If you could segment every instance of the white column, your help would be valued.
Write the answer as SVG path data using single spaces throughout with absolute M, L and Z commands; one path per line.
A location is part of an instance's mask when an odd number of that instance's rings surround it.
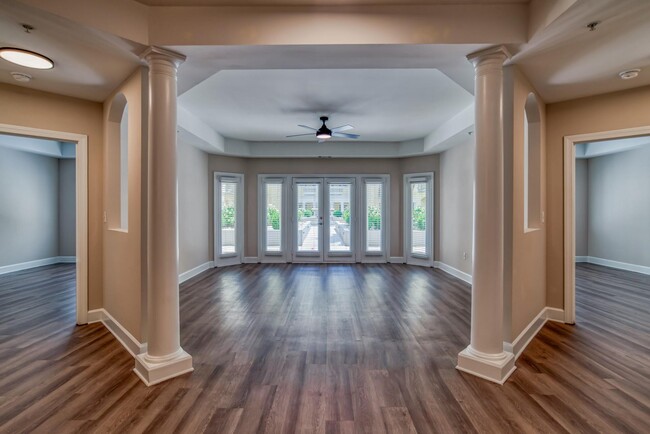
M 476 146 L 475 169 L 473 271 L 470 345 L 459 354 L 457 369 L 502 384 L 515 369 L 513 354 L 503 350 L 504 250 L 504 205 L 503 76 L 503 64 L 510 56 L 505 47 L 494 47 L 467 56 L 475 68 L 475 132 Z
M 148 297 L 147 328 L 147 353 L 137 356 L 135 371 L 148 386 L 193 370 L 191 356 L 180 347 L 177 224 L 176 130 L 177 122 L 177 68 L 185 59 L 183 55 L 155 47 L 149 47 L 142 56 L 149 65 L 148 131 L 149 135 L 148 158 L 148 173 L 147 276 Z

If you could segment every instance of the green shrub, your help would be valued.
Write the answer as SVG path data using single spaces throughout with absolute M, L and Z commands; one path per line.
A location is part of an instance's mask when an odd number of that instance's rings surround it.
M 304 209 L 303 212 L 303 217 L 308 218 L 313 216 L 314 214 L 314 212 L 310 209 Z
M 419 230 L 426 230 L 426 209 L 423 207 L 415 207 L 412 212 L 412 228 Z
M 335 217 L 340 217 L 338 218 L 342 217 L 343 213 L 343 212 L 339 210 L 334 210 L 336 211 L 333 211 L 332 215 Z
M 274 230 L 279 230 L 280 228 L 280 213 L 278 209 L 273 205 L 269 204 L 268 206 L 267 213 L 267 225 L 270 224 Z
M 369 206 L 367 210 L 367 221 L 369 230 L 381 230 L 381 213 L 379 208 L 374 206 Z
M 235 228 L 235 206 L 228 206 L 223 208 L 222 207 L 221 224 L 221 228 Z
M 345 222 L 348 224 L 350 223 L 351 214 L 350 213 L 350 209 L 346 209 L 342 212 L 342 216 Z

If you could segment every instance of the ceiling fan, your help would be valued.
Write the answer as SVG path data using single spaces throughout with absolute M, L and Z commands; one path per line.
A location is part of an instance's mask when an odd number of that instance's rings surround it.
M 319 139 L 319 143 L 324 142 L 324 141 L 333 137 L 342 138 L 358 139 L 361 135 L 355 134 L 343 133 L 343 131 L 347 131 L 354 128 L 352 125 L 345 125 L 329 129 L 326 124 L 328 120 L 328 116 L 321 116 L 320 119 L 322 123 L 321 127 L 317 129 L 304 125 L 297 125 L 300 127 L 315 131 L 311 133 L 289 135 L 285 137 L 294 137 L 315 135 Z

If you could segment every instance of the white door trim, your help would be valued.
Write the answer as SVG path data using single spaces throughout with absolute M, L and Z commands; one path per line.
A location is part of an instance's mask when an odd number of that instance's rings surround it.
M 357 228 L 358 224 L 357 213 L 357 204 L 358 200 L 356 186 L 357 177 L 340 177 L 328 177 L 324 179 L 324 187 L 322 192 L 324 205 L 323 246 L 324 250 L 323 255 L 324 262 L 344 262 L 342 263 L 356 262 L 356 253 L 358 249 Z M 329 238 L 332 222 L 330 216 L 330 184 L 348 184 L 351 186 L 350 195 L 350 207 L 351 217 L 350 228 L 351 232 L 350 237 L 350 252 L 338 252 L 329 250 Z
M 324 229 L 325 221 L 324 223 L 325 216 L 323 216 L 325 199 L 324 200 L 325 177 L 317 176 L 296 176 L 291 179 L 292 192 L 291 225 L 290 230 L 293 231 L 290 236 L 292 247 L 292 262 L 299 263 L 303 262 L 308 263 L 314 262 L 321 263 L 325 263 L 325 248 L 324 237 L 325 233 Z M 298 240 L 296 236 L 297 224 L 298 195 L 297 184 L 319 184 L 318 205 L 319 220 L 318 229 L 319 233 L 318 252 L 298 251 Z
M 76 144 L 75 170 L 76 186 L 76 254 L 77 258 L 76 265 L 76 322 L 81 325 L 87 323 L 88 309 L 88 139 L 87 135 L 35 128 L 5 124 L 0 124 L 0 133 L 69 142 Z
M 617 139 L 638 136 L 650 135 L 650 126 L 632 128 L 574 135 L 564 136 L 564 266 L 564 307 L 565 323 L 575 324 L 575 144 L 594 141 Z

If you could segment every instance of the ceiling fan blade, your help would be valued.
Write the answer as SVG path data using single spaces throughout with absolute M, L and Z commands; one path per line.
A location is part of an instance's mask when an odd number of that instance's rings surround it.
M 314 136 L 314 133 L 304 133 L 306 134 L 300 134 L 288 135 L 285 137 L 289 138 L 291 137 L 308 136 Z
M 354 127 L 348 124 L 345 125 L 337 127 L 331 129 L 332 132 L 340 132 L 347 131 L 353 129 L 354 129 Z
M 336 132 L 333 132 L 332 135 L 334 137 L 344 138 L 357 139 L 361 136 L 357 134 L 352 134 Z
M 316 130 L 318 129 L 314 128 L 304 125 L 297 125 L 300 127 L 315 131 L 318 131 Z

